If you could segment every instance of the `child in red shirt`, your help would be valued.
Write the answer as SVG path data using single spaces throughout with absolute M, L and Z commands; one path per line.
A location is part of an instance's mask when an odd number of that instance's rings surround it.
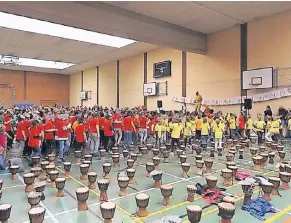
M 86 147 L 87 138 L 86 137 L 86 129 L 84 124 L 82 123 L 84 122 L 83 118 L 79 118 L 78 120 L 78 124 L 75 130 L 76 143 L 75 148 L 76 151 L 84 151 L 84 150 Z
M 109 115 L 107 115 L 104 123 L 104 148 L 107 152 L 111 150 L 111 149 L 114 145 L 115 143 L 115 139 L 113 131 L 114 127 L 113 129 L 113 124 L 111 120 Z

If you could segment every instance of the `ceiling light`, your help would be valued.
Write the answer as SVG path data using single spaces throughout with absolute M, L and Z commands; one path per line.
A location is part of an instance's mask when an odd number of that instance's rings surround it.
M 0 55 L 0 64 L 11 66 L 25 66 L 42 68 L 55 69 L 61 70 L 67 68 L 71 67 L 72 66 L 76 64 L 62 62 L 58 62 L 45 60 L 34 59 L 28 58 L 20 58 L 13 56 Z
M 84 42 L 113 47 L 120 48 L 136 42 L 132 40 L 114 36 L 99 33 L 85 30 L 48 22 L 16 15 L 0 12 L 0 27 L 2 27 L 24 31 L 29 32 L 46 35 L 57 37 Z

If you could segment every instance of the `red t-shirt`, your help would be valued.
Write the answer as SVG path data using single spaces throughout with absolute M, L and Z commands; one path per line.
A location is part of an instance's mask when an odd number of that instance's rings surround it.
M 131 124 L 133 120 L 132 121 L 132 117 L 128 116 L 129 117 L 125 117 L 123 120 L 124 131 L 133 131 L 132 125 Z
M 83 124 L 79 124 L 76 128 L 75 131 L 76 141 L 79 142 L 85 142 L 84 134 L 85 132 L 85 126 Z
M 136 117 L 133 121 L 133 122 L 135 126 L 135 132 L 138 133 L 139 132 L 140 124 L 140 120 L 137 118 Z
M 20 141 L 24 141 L 23 134 L 22 136 L 22 131 L 26 132 L 25 131 L 25 127 L 26 129 L 24 121 L 22 121 L 18 123 L 16 133 L 16 140 Z M 24 135 L 27 136 L 29 135 Z
M 239 117 L 239 128 L 244 129 L 245 127 L 245 120 L 243 116 L 241 114 Z
M 64 130 L 64 127 L 68 125 L 68 123 L 67 122 L 63 120 L 57 119 L 55 122 L 55 126 L 57 130 L 56 134 L 58 137 L 59 138 L 68 138 L 68 130 Z
M 49 130 L 52 129 L 53 129 L 53 125 L 51 121 L 46 121 L 45 125 L 44 126 L 44 130 Z M 45 139 L 53 139 L 54 137 L 54 133 L 52 132 L 47 132 L 45 131 L 44 134 Z
M 156 121 L 153 120 L 149 122 L 149 134 L 154 135 L 155 131 L 154 126 L 156 125 Z
M 113 136 L 113 131 L 109 128 L 112 127 L 112 121 L 110 120 L 105 120 L 104 125 L 104 135 L 107 136 Z
M 105 117 L 100 117 L 99 120 L 99 128 L 102 130 L 104 130 L 104 127 Z
M 71 116 L 69 120 L 69 121 L 72 125 L 76 120 L 76 117 L 75 116 Z
M 31 147 L 39 147 L 40 143 L 39 144 L 40 138 L 34 138 L 34 136 L 39 136 L 40 134 L 39 127 L 37 126 L 33 127 L 31 127 L 29 133 L 29 138 L 28 145 Z
M 11 122 L 7 124 L 5 124 L 6 128 L 6 131 L 11 131 L 12 129 L 12 127 Z M 4 117 L 3 121 L 4 123 L 10 121 L 11 119 L 12 118 L 8 115 L 7 115 L 5 116 Z
M 24 122 L 25 130 L 24 128 L 25 134 L 27 137 L 29 134 L 29 129 L 31 126 L 31 122 L 30 121 L 26 119 L 27 120 L 22 121 Z
M 118 123 L 114 123 L 115 121 L 115 120 L 120 121 L 122 121 L 121 116 L 120 114 L 115 114 L 112 119 L 113 122 L 114 124 L 114 128 L 119 129 L 123 128 L 122 127 L 122 122 Z
M 140 125 L 142 129 L 146 129 L 147 125 L 147 118 L 144 116 L 143 116 L 139 118 L 140 122 Z
M 98 118 L 92 118 L 89 122 L 89 126 L 91 134 L 92 133 L 97 133 L 97 129 L 96 126 L 100 124 L 99 123 Z

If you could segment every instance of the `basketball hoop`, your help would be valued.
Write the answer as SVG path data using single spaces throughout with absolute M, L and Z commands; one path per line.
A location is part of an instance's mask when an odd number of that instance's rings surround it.
M 250 86 L 250 90 L 258 89 L 256 88 L 260 85 L 255 83 L 250 83 L 249 86 Z

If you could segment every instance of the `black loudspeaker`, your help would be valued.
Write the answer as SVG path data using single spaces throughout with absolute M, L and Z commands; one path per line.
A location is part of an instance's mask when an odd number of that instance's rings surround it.
M 160 100 L 157 101 L 157 106 L 158 108 L 162 108 L 163 106 L 162 105 L 162 101 Z
M 248 110 L 252 109 L 252 99 L 245 99 L 244 104 L 244 108 Z

